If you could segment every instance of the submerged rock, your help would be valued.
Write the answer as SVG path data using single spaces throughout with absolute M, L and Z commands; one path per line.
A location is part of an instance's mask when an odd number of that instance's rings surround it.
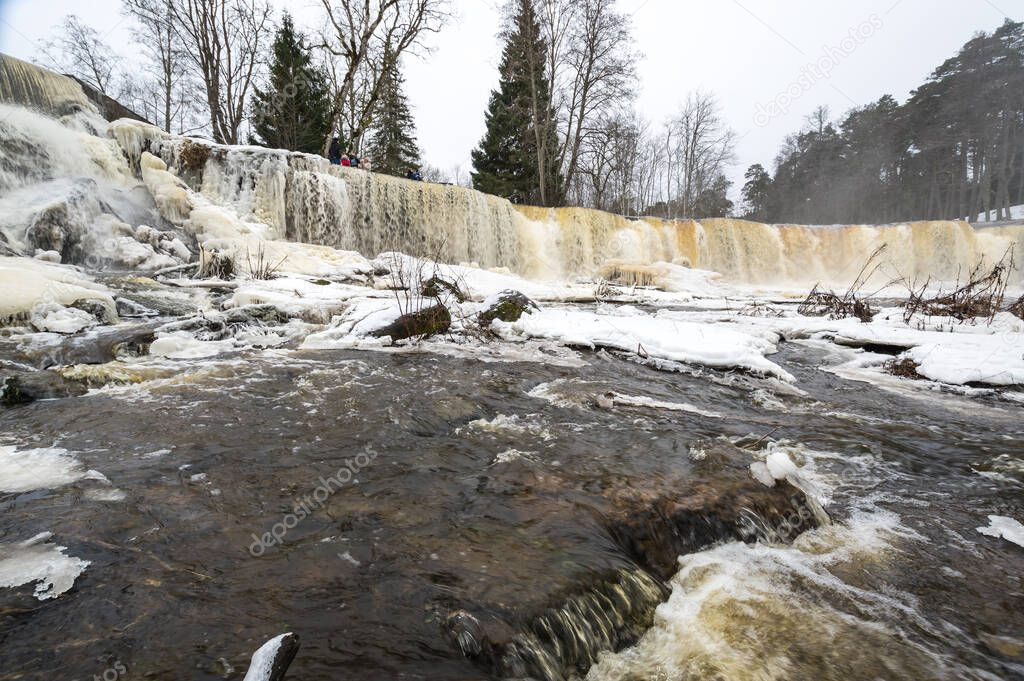
M 369 335 L 379 338 L 390 337 L 393 342 L 416 337 L 428 337 L 446 332 L 450 328 L 452 320 L 450 312 L 443 305 L 436 305 L 416 312 L 412 312 L 401 316 L 388 326 L 374 331 Z
M 32 372 L 9 372 L 5 375 L 0 373 L 0 405 L 7 407 L 17 406 L 44 399 L 54 399 L 80 396 L 86 393 L 87 389 L 83 384 L 66 378 L 52 371 L 45 370 Z
M 478 315 L 478 320 L 481 325 L 488 326 L 496 319 L 506 322 L 518 322 L 524 313 L 528 314 L 535 310 L 541 309 L 535 303 L 523 294 L 517 291 L 504 291 L 488 301 L 488 308 Z
M 519 598 L 515 608 L 508 608 L 505 598 L 482 591 L 478 601 L 458 603 L 441 621 L 442 634 L 455 648 L 501 678 L 528 678 L 556 681 L 584 677 L 603 651 L 618 651 L 636 642 L 653 623 L 655 610 L 669 594 L 668 581 L 677 570 L 679 557 L 730 541 L 783 543 L 793 541 L 800 533 L 829 522 L 817 503 L 787 480 L 774 480 L 770 487 L 751 477 L 751 452 L 725 444 L 690 462 L 690 476 L 677 479 L 661 479 L 642 490 L 626 481 L 603 486 L 592 510 L 596 523 L 604 529 L 610 546 L 617 546 L 627 558 L 609 566 L 579 564 L 566 570 L 564 563 L 538 576 L 531 595 Z M 547 493 L 555 493 L 562 484 L 550 473 L 532 484 L 544 483 Z M 510 488 L 508 494 L 524 492 Z

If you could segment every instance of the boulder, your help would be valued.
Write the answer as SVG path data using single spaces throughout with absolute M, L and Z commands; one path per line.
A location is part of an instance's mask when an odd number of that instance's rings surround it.
M 451 315 L 445 306 L 437 305 L 418 311 L 402 315 L 391 324 L 381 329 L 374 331 L 370 335 L 377 338 L 390 337 L 393 342 L 410 338 L 416 338 L 427 337 L 446 332 L 450 327 L 452 320 Z
M 451 282 L 439 276 L 435 275 L 423 282 L 421 286 L 421 295 L 425 297 L 434 298 L 439 298 L 446 293 L 452 296 L 457 302 L 462 303 L 466 301 L 467 297 L 457 284 Z
M 485 303 L 489 306 L 478 315 L 478 320 L 481 325 L 488 326 L 496 319 L 506 322 L 514 322 L 519 320 L 524 313 L 528 314 L 540 308 L 533 301 L 520 292 L 511 290 L 502 292 Z
M 10 407 L 30 403 L 37 400 L 80 396 L 87 392 L 87 388 L 79 382 L 69 380 L 52 371 L 6 372 L 0 375 L 0 405 Z
M 773 480 L 770 486 L 756 480 L 751 471 L 752 453 L 727 443 L 718 443 L 688 463 L 686 475 L 646 480 L 643 487 L 625 477 L 602 487 L 599 495 L 589 497 L 594 521 L 616 551 L 602 550 L 589 564 L 563 559 L 547 566 L 528 595 L 501 593 L 501 583 L 492 583 L 487 590 L 464 589 L 440 620 L 443 637 L 466 656 L 499 678 L 531 678 L 560 681 L 584 676 L 603 651 L 618 651 L 636 642 L 654 621 L 655 609 L 668 595 L 671 576 L 677 571 L 679 556 L 701 551 L 719 543 L 732 541 L 790 543 L 802 532 L 831 522 L 818 503 L 787 480 Z M 579 514 L 583 507 L 574 505 L 571 509 L 554 507 L 543 514 L 553 524 L 559 513 Z M 546 473 L 542 482 L 550 494 L 566 483 Z M 572 543 L 558 549 L 560 556 L 572 555 Z M 537 503 L 548 503 L 544 495 L 538 495 Z
M 230 325 L 283 325 L 289 321 L 289 315 L 272 305 L 252 305 L 231 309 L 225 312 L 225 321 Z

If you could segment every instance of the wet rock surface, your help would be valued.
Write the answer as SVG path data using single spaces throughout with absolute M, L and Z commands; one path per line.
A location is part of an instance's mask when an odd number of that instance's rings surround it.
M 450 328 L 452 320 L 451 315 L 447 308 L 442 305 L 435 305 L 425 309 L 401 315 L 397 320 L 385 327 L 374 331 L 371 335 L 379 338 L 390 337 L 393 342 L 412 338 L 419 338 L 432 336 L 444 333 Z

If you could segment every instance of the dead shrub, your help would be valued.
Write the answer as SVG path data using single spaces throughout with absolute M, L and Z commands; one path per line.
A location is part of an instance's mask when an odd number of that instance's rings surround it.
M 1021 319 L 1024 319 L 1024 294 L 1019 299 L 1008 307 L 1008 311 L 1016 316 Z
M 989 270 L 982 260 L 968 274 L 966 283 L 960 286 L 960 277 L 957 278 L 957 287 L 947 294 L 940 289 L 934 296 L 927 296 L 930 281 L 926 282 L 919 290 L 910 285 L 909 298 L 905 306 L 904 321 L 908 324 L 914 316 L 919 314 L 957 319 L 961 322 L 983 320 L 990 325 L 995 316 L 1002 308 L 1010 275 L 1015 269 L 1012 245 L 1000 260 Z
M 823 290 L 817 284 L 798 308 L 799 315 L 840 319 L 854 317 L 865 323 L 870 322 L 875 314 L 869 303 L 870 295 L 862 295 L 861 290 L 868 280 L 876 273 L 880 266 L 879 258 L 886 248 L 884 244 L 870 255 L 851 286 L 842 296 L 831 290 Z
M 212 151 L 210 147 L 193 141 L 187 138 L 180 149 L 178 161 L 181 168 L 186 171 L 198 173 L 202 172 L 211 155 Z
M 783 311 L 767 303 L 759 302 L 754 302 L 746 306 L 739 311 L 739 315 L 743 316 L 759 318 L 780 318 L 784 316 Z
M 246 255 L 250 279 L 260 281 L 268 281 L 277 278 L 279 270 L 287 259 L 287 255 L 281 258 L 276 264 L 271 261 L 267 255 L 264 246 L 261 244 L 258 250 L 254 257 L 247 248 Z
M 195 276 L 197 279 L 211 279 L 228 280 L 234 278 L 236 270 L 234 257 L 229 254 L 212 251 L 208 251 L 200 247 L 199 267 Z
M 885 372 L 894 376 L 911 379 L 923 379 L 924 377 L 918 373 L 919 364 L 908 358 L 893 358 L 885 363 L 884 368 Z

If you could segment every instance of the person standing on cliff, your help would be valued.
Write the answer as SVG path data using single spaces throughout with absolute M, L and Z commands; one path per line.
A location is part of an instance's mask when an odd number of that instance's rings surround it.
M 341 165 L 341 158 L 340 141 L 338 137 L 333 137 L 332 141 L 329 148 L 328 158 L 331 164 L 336 165 Z

